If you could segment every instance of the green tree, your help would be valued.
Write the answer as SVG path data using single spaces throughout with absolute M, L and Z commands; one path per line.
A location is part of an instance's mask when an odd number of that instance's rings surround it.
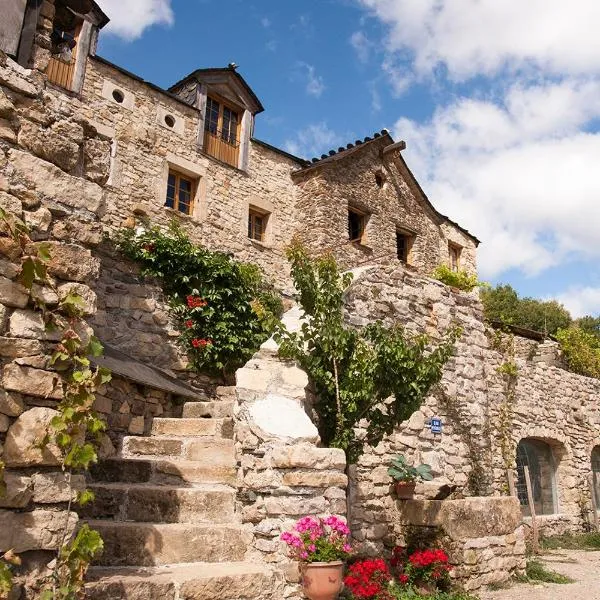
M 598 338 L 600 338 L 600 316 L 594 317 L 590 315 L 586 315 L 575 320 L 573 324 L 578 327 L 584 331 L 593 335 Z
M 572 323 L 572 318 L 568 310 L 556 300 L 544 301 L 528 297 L 520 298 L 517 292 L 509 284 L 500 284 L 493 288 L 481 290 L 481 298 L 484 306 L 485 316 L 488 321 L 495 321 L 541 332 L 553 336 L 559 329 L 568 327 Z
M 362 453 L 365 444 L 375 446 L 399 424 L 417 410 L 433 385 L 441 379 L 443 365 L 453 352 L 458 330 L 452 330 L 440 344 L 434 347 L 426 335 L 410 336 L 400 325 L 388 328 L 377 322 L 359 330 L 345 324 L 343 315 L 344 293 L 351 281 L 351 275 L 340 273 L 334 257 L 328 255 L 312 260 L 301 245 L 293 244 L 287 252 L 292 266 L 292 275 L 300 303 L 307 317 L 298 333 L 278 332 L 277 336 L 282 357 L 295 359 L 308 374 L 317 394 L 316 410 L 319 418 L 318 426 L 322 441 L 327 445 L 344 449 L 350 462 L 355 462 Z M 358 430 L 361 421 L 365 424 L 365 435 L 359 435 Z

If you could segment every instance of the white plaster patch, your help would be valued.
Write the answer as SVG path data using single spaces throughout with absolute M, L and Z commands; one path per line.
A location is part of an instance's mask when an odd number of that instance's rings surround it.
M 291 399 L 277 394 L 268 394 L 264 399 L 254 402 L 248 407 L 249 416 L 256 426 L 266 433 L 272 436 L 290 438 L 315 442 L 319 439 L 318 430 L 306 413 L 298 403 Z

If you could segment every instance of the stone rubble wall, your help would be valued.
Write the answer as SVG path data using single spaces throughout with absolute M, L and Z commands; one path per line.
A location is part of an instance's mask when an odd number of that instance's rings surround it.
M 399 515 L 407 531 L 406 542 L 409 535 L 422 539 L 431 539 L 433 544 L 443 547 L 447 551 L 452 568 L 451 577 L 467 591 L 473 591 L 489 585 L 503 583 L 524 572 L 526 564 L 526 548 L 519 504 L 515 498 L 505 497 L 475 497 L 462 500 L 411 500 L 399 501 Z
M 345 453 L 340 449 L 318 447 L 318 433 L 307 413 L 310 409 L 310 400 L 305 389 L 308 383 L 307 375 L 293 364 L 280 360 L 276 353 L 276 346 L 271 339 L 261 349 L 236 375 L 236 391 L 237 397 L 235 438 L 240 474 L 238 503 L 243 522 L 253 534 L 254 541 L 247 559 L 276 565 L 282 569 L 286 578 L 285 599 L 302 598 L 297 564 L 288 558 L 285 545 L 280 539 L 281 533 L 289 530 L 299 518 L 308 515 L 334 515 L 346 516 L 346 490 L 347 482 Z
M 347 293 L 347 320 L 358 327 L 380 318 L 387 324 L 400 323 L 410 332 L 425 332 L 435 339 L 454 322 L 464 328 L 456 353 L 445 366 L 441 386 L 426 399 L 422 407 L 391 436 L 375 448 L 369 449 L 357 464 L 350 467 L 349 503 L 352 532 L 367 553 L 380 553 L 392 547 L 402 532 L 387 470 L 390 459 L 401 453 L 414 463 L 431 464 L 438 487 L 421 486 L 418 497 L 433 497 L 441 483 L 456 485 L 458 495 L 506 495 L 508 491 L 506 468 L 501 449 L 502 436 L 507 435 L 513 450 L 522 438 L 531 437 L 545 441 L 551 446 L 556 466 L 557 515 L 543 515 L 539 519 L 544 535 L 579 529 L 588 521 L 591 501 L 588 480 L 591 473 L 590 455 L 593 447 L 600 444 L 600 415 L 598 408 L 600 381 L 575 374 L 555 366 L 558 354 L 555 342 L 545 342 L 536 346 L 516 338 L 517 385 L 509 426 L 501 426 L 500 408 L 507 402 L 505 378 L 496 370 L 508 359 L 494 347 L 495 332 L 487 332 L 477 292 L 467 293 L 454 291 L 439 282 L 420 277 L 400 267 L 380 266 L 366 271 Z M 435 415 L 443 420 L 442 435 L 432 434 L 426 422 Z M 585 505 L 586 520 L 582 518 L 581 502 Z M 514 453 L 509 457 L 514 468 Z

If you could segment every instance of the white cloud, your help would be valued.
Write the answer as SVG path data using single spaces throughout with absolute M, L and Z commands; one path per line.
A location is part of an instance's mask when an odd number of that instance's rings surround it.
M 297 65 L 300 71 L 301 77 L 305 82 L 306 86 L 306 93 L 312 96 L 319 98 L 325 89 L 325 85 L 322 76 L 316 74 L 315 66 L 302 62 L 298 62 Z
M 365 63 L 369 61 L 371 50 L 373 45 L 363 31 L 356 31 L 351 35 L 350 39 L 350 43 L 355 51 L 360 62 Z
M 562 82 L 545 82 L 527 87 L 517 83 L 509 87 L 500 101 L 460 98 L 452 104 L 438 109 L 430 120 L 421 124 L 405 119 L 398 120 L 395 127 L 396 137 L 407 140 L 406 158 L 436 207 L 468 228 L 484 241 L 479 252 L 479 267 L 483 277 L 494 277 L 506 270 L 516 268 L 532 275 L 575 258 L 600 258 L 600 179 L 595 175 L 600 154 L 600 133 L 587 133 L 586 128 L 591 121 L 600 117 L 600 81 L 566 80 Z
M 297 132 L 295 138 L 287 140 L 284 144 L 284 148 L 292 154 L 309 159 L 314 156 L 319 156 L 338 146 L 344 142 L 344 138 L 329 128 L 326 122 L 319 123 L 310 125 L 304 129 Z
M 576 318 L 588 315 L 600 315 L 600 287 L 572 287 L 567 290 L 556 298 L 560 302 L 570 311 L 572 316 Z
M 267 17 L 262 17 L 260 21 L 262 26 L 265 28 L 269 28 L 271 25 L 271 20 Z
M 137 40 L 147 28 L 157 24 L 171 26 L 174 22 L 174 17 L 171 5 L 171 0 L 103 0 L 102 8 L 110 19 L 105 31 L 128 41 Z
M 572 0 L 567 5 L 560 0 L 357 0 L 390 28 L 386 46 L 390 52 L 407 52 L 411 54 L 415 71 L 419 74 L 430 74 L 440 65 L 446 67 L 452 79 L 463 80 L 478 74 L 492 75 L 506 68 L 512 70 L 533 68 L 556 74 L 568 73 L 573 74 L 600 73 L 600 38 L 597 33 L 600 20 L 600 3 L 596 0 Z

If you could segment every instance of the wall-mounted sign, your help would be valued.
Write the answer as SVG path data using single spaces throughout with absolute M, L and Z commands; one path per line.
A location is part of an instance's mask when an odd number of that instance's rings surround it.
M 442 432 L 442 422 L 441 418 L 437 417 L 434 417 L 430 419 L 430 429 L 433 434 L 441 434 Z

